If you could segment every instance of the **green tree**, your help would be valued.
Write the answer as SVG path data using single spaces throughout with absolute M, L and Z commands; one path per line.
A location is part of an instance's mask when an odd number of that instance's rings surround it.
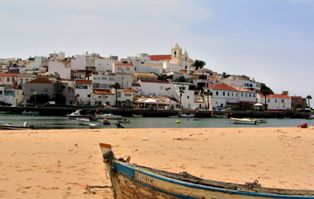
M 159 74 L 155 73 L 155 75 L 157 75 L 158 80 L 167 80 L 168 78 L 167 74 Z
M 207 107 L 209 110 L 209 96 L 212 96 L 214 94 L 209 90 L 208 90 L 204 92 L 204 94 L 207 98 Z
M 207 64 L 203 61 L 201 60 L 197 60 L 197 59 L 193 62 L 192 66 L 196 67 L 195 68 L 195 70 L 201 69 Z
M 179 87 L 180 100 L 179 103 L 180 109 L 182 109 L 182 95 L 184 92 L 184 91 L 183 87 Z
M 64 105 L 66 101 L 64 94 L 63 96 L 63 91 L 65 88 L 65 87 L 60 80 L 58 80 L 53 84 L 54 90 L 54 96 L 53 100 L 54 100 L 56 104 L 60 104 Z
M 174 81 L 176 82 L 187 82 L 187 79 L 183 76 L 181 76 Z
M 309 95 L 305 98 L 308 100 L 308 107 L 310 107 L 310 100 L 312 99 L 311 95 Z
M 266 101 L 267 95 L 274 94 L 274 93 L 271 89 L 271 88 L 266 85 L 267 84 L 261 83 L 261 92 L 260 90 L 261 94 L 265 95 L 264 96 L 265 102 L 265 112 L 267 109 L 267 99 Z
M 120 85 L 117 81 L 112 87 L 115 89 L 115 98 L 116 96 L 115 103 L 116 108 L 117 106 L 117 102 L 118 102 L 117 98 L 118 98 L 117 94 L 117 90 L 122 87 Z

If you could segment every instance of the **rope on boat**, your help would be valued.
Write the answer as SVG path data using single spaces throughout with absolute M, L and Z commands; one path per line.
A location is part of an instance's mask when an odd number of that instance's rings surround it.
M 257 183 L 260 182 L 256 179 L 253 183 L 247 182 L 245 184 L 248 189 L 253 190 L 254 188 L 258 188 L 261 187 L 261 184 Z

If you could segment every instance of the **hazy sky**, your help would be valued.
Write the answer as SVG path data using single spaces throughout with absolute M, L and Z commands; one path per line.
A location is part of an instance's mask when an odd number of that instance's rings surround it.
M 306 95 L 311 94 L 314 98 L 314 33 L 314 0 L 154 0 L 60 0 L 0 0 L 0 57 L 20 57 L 24 58 L 36 55 L 45 56 L 54 51 L 65 51 L 66 55 L 81 54 L 85 52 L 96 52 L 106 56 L 112 55 L 131 56 L 141 52 L 145 52 L 153 54 L 170 54 L 170 48 L 177 42 L 186 49 L 193 59 L 201 59 L 206 62 L 208 68 L 221 73 L 225 72 L 233 74 L 245 74 L 267 84 L 276 92 L 288 89 L 291 95 Z

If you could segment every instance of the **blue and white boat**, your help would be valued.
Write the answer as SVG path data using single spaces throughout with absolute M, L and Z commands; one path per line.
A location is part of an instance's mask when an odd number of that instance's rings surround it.
M 220 182 L 219 181 L 207 180 L 196 177 L 184 172 L 177 174 L 136 165 L 129 163 L 130 157 L 126 160 L 116 159 L 111 149 L 111 145 L 105 144 L 100 144 L 105 164 L 111 180 L 113 193 L 115 199 L 147 199 L 151 198 L 166 199 L 176 199 L 180 198 L 185 199 L 276 199 L 314 199 L 314 190 L 296 190 L 269 188 L 264 188 L 256 181 L 252 183 L 240 184 Z

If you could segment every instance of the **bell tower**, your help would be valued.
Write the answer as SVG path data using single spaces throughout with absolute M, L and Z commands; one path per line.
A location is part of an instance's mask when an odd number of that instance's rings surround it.
M 172 46 L 171 53 L 171 62 L 175 64 L 181 65 L 182 59 L 182 49 L 178 44 L 178 42 L 173 48 Z

